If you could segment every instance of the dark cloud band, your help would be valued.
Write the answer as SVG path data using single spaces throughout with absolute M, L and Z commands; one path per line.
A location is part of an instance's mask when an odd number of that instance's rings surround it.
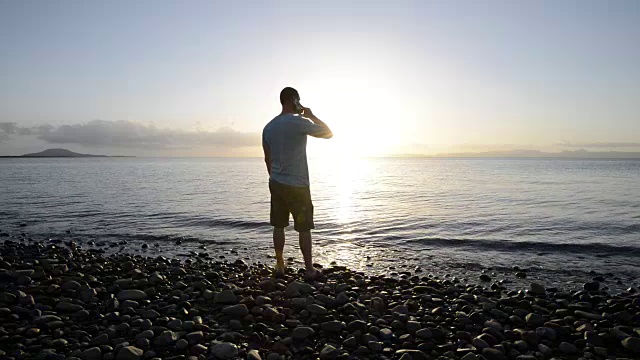
M 34 127 L 21 127 L 13 123 L 0 123 L 0 141 L 9 139 L 11 135 L 35 135 L 40 139 L 52 144 L 78 144 L 86 146 L 99 146 L 137 148 L 168 148 L 221 147 L 231 148 L 259 146 L 260 142 L 260 134 L 239 132 L 229 128 L 222 128 L 215 131 L 190 131 L 157 127 L 153 125 L 147 125 L 131 121 L 118 121 L 94 120 L 86 123 L 54 127 L 49 125 Z

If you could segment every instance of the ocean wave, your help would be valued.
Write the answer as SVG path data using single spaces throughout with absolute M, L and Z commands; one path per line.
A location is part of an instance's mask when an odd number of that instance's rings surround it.
M 408 244 L 438 247 L 473 248 L 473 249 L 499 251 L 528 251 L 558 253 L 574 253 L 598 255 L 610 255 L 636 257 L 640 255 L 640 247 L 620 245 L 613 245 L 598 243 L 555 243 L 531 241 L 497 240 L 475 239 L 451 239 L 434 237 L 430 238 L 411 239 L 403 241 Z M 394 236 L 390 240 L 397 240 Z
M 176 221 L 182 226 L 191 227 L 198 227 L 211 228 L 224 227 L 244 229 L 253 229 L 270 226 L 269 222 L 263 221 L 249 221 L 245 220 L 223 219 L 218 219 L 214 218 L 208 219 L 202 219 L 193 218 L 189 219 L 185 219 Z

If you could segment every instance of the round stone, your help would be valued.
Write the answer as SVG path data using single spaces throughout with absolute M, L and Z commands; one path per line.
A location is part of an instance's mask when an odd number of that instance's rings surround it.
M 230 305 L 237 304 L 238 302 L 236 295 L 234 294 L 232 290 L 225 290 L 221 292 L 220 292 L 215 295 L 214 300 L 215 303 L 226 304 Z
M 621 341 L 622 346 L 626 349 L 634 353 L 640 354 L 640 338 L 634 337 L 628 337 Z
M 176 342 L 176 349 L 178 350 L 182 350 L 186 349 L 189 345 L 189 342 L 185 339 L 181 339 Z
M 105 333 L 106 334 L 102 334 L 93 338 L 91 342 L 92 345 L 108 345 L 109 343 L 109 335 Z
M 343 322 L 336 320 L 332 320 L 334 321 L 330 321 L 322 323 L 321 326 L 322 330 L 332 333 L 338 333 L 343 330 L 346 326 Z
M 546 289 L 541 284 L 533 282 L 533 283 L 530 284 L 530 292 L 535 295 L 539 295 L 541 296 L 546 295 Z
M 82 360 L 101 360 L 102 358 L 102 353 L 99 347 L 92 347 L 80 353 L 79 355 Z
M 320 359 L 333 359 L 337 358 L 338 354 L 339 354 L 337 349 L 334 346 L 326 344 L 323 348 L 320 353 Z
M 149 329 L 147 330 L 145 330 L 137 334 L 135 337 L 136 341 L 138 339 L 152 339 L 154 336 L 155 335 L 153 331 Z
M 304 326 L 297 326 L 292 332 L 292 336 L 294 339 L 301 340 L 314 335 L 315 331 L 310 327 Z
M 67 302 L 58 302 L 56 305 L 56 310 L 60 312 L 71 313 L 77 312 L 83 310 L 83 307 L 80 305 Z
M 327 314 L 328 310 L 324 307 L 320 305 L 316 304 L 312 304 L 306 307 L 308 312 L 315 315 L 322 315 Z
M 124 290 L 120 291 L 117 295 L 117 299 L 120 301 L 129 300 L 139 301 L 137 300 L 143 300 L 148 298 L 148 296 L 144 291 L 136 289 L 126 289 L 128 290 Z
M 133 346 L 124 346 L 118 350 L 115 360 L 140 360 L 142 357 L 144 352 L 143 350 Z
M 566 342 L 561 342 L 558 346 L 558 350 L 566 354 L 572 354 L 577 352 L 577 350 L 576 346 L 570 343 Z
M 236 317 L 243 317 L 249 314 L 249 310 L 245 304 L 238 304 L 236 305 L 228 306 L 222 309 L 222 311 L 224 314 Z
M 525 317 L 525 321 L 529 324 L 534 326 L 538 326 L 542 325 L 546 322 L 545 318 L 541 315 L 536 313 L 530 313 Z
M 222 360 L 231 359 L 235 358 L 238 354 L 239 351 L 237 346 L 233 343 L 223 342 L 224 343 L 219 343 L 212 346 L 210 352 L 214 356 Z
M 406 329 L 409 333 L 414 334 L 419 330 L 421 329 L 421 323 L 416 321 L 408 321 L 406 324 Z
M 493 348 L 486 348 L 482 350 L 482 355 L 489 360 L 506 360 L 507 358 L 500 350 Z
M 163 346 L 167 346 L 172 344 L 176 341 L 178 340 L 178 334 L 173 332 L 174 331 L 166 330 L 154 339 L 154 344 L 156 345 Z

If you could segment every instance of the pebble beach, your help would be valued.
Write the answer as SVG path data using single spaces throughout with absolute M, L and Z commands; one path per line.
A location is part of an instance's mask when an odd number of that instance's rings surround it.
M 269 264 L 223 259 L 213 253 L 181 258 L 86 249 L 73 241 L 32 240 L 24 233 L 5 236 L 1 245 L 0 274 L 0 359 L 79 359 L 83 360 L 176 359 L 466 359 L 640 359 L 640 295 L 634 286 L 615 293 L 606 291 L 597 277 L 583 284 L 579 290 L 547 287 L 532 280 L 520 289 L 509 289 L 482 279 L 465 281 L 426 274 L 404 274 L 400 277 L 390 277 L 353 270 L 339 265 L 325 265 L 322 278 L 306 282 L 302 271 L 292 266 L 284 277 L 274 278 Z

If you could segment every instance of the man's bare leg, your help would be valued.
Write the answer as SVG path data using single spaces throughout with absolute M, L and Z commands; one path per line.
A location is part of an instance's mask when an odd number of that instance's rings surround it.
M 306 232 L 299 232 L 299 245 L 305 262 L 306 272 L 307 276 L 312 277 L 316 276 L 318 272 L 313 266 L 312 253 L 312 243 L 310 230 Z
M 276 257 L 276 264 L 275 271 L 276 275 L 284 275 L 285 271 L 285 265 L 283 256 L 283 252 L 285 243 L 285 235 L 284 228 L 278 228 L 274 227 L 273 234 L 273 238 L 274 246 Z

